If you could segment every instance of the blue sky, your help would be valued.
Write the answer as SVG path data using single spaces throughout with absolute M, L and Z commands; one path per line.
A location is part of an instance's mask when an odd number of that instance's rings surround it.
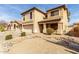
M 22 16 L 20 14 L 25 11 L 33 7 L 36 7 L 40 9 L 45 12 L 46 12 L 46 10 L 59 6 L 61 4 L 0 4 L 0 20 L 10 21 L 13 20 L 21 20 Z M 78 22 L 79 20 L 79 4 L 68 4 L 67 7 L 70 12 L 71 13 L 70 18 L 71 21 L 68 23 L 73 24 L 74 22 Z

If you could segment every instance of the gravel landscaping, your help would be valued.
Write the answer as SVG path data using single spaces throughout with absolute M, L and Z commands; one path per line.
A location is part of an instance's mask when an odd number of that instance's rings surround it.
M 66 35 L 47 35 L 39 33 L 40 34 L 31 34 L 33 33 L 29 34 L 26 34 L 26 36 L 20 37 L 20 35 L 21 31 L 17 30 L 19 31 L 13 31 L 7 32 L 9 31 L 3 32 L 1 32 L 0 35 L 1 39 L 0 40 L 0 52 L 3 53 L 50 53 L 61 54 L 65 53 L 64 54 L 68 53 L 67 54 L 69 53 L 70 55 L 70 53 L 75 54 L 79 53 L 79 38 L 75 37 L 71 37 Z M 5 40 L 5 36 L 8 34 L 12 34 L 13 35 L 13 39 L 9 40 Z

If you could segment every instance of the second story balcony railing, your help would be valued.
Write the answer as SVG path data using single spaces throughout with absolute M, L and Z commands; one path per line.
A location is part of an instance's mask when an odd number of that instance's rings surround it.
M 45 20 L 50 20 L 61 19 L 62 17 L 58 15 L 54 16 L 50 17 L 52 16 L 45 18 L 43 19 Z

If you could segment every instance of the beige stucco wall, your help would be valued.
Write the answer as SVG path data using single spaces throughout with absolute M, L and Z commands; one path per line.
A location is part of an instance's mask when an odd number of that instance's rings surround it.
M 66 31 L 68 28 L 68 22 L 67 11 L 66 9 L 61 8 L 60 12 L 61 11 L 60 13 L 62 17 L 61 16 L 61 21 L 59 22 L 63 23 L 63 31 Z
M 15 24 L 15 26 L 19 26 L 17 25 L 19 24 L 15 23 L 11 23 L 12 27 L 11 25 L 11 30 L 14 30 L 14 25 Z M 16 30 L 17 28 L 18 27 L 15 28 Z
M 57 10 L 61 11 L 59 10 L 61 9 L 57 9 L 53 10 L 47 12 L 47 17 L 48 19 L 52 19 L 53 21 L 53 18 L 57 18 L 60 17 L 60 14 L 55 16 L 51 16 L 51 12 Z
M 29 12 L 24 15 L 23 17 L 25 18 L 25 22 L 32 21 L 34 20 L 34 14 L 34 10 L 33 10 Z M 33 18 L 31 20 L 30 17 L 30 12 L 32 12 L 33 15 L 32 16 Z
M 43 17 L 44 19 L 45 15 L 36 10 L 34 10 L 35 19 L 34 20 L 34 26 L 33 30 L 34 28 L 34 33 L 39 33 L 40 32 L 39 27 L 38 21 L 44 20 Z

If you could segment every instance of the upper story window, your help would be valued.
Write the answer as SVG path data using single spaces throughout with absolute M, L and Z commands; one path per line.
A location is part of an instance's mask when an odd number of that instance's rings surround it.
M 30 12 L 30 19 L 32 19 L 32 12 Z
M 23 21 L 25 21 L 25 17 L 23 17 Z
M 57 11 L 53 11 L 51 12 L 51 16 L 54 16 L 59 15 L 59 10 L 55 10 Z

